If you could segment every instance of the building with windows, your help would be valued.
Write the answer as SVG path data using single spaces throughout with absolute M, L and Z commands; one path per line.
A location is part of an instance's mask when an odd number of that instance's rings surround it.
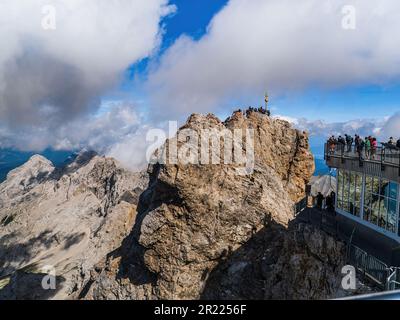
M 343 217 L 354 222 L 354 226 L 362 226 L 374 231 L 379 234 L 396 241 L 400 246 L 400 221 L 399 216 L 400 204 L 400 149 L 383 147 L 377 149 L 376 154 L 367 156 L 363 154 L 358 154 L 353 148 L 349 151 L 342 146 L 336 146 L 334 150 L 326 146 L 325 149 L 325 159 L 328 166 L 337 169 L 337 188 L 335 204 L 336 212 Z

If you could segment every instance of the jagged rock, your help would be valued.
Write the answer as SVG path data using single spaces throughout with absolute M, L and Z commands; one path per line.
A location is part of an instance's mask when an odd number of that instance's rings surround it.
M 35 155 L 30 158 L 30 160 L 23 165 L 13 170 L 8 173 L 6 183 L 0 184 L 0 206 L 1 206 L 6 197 L 13 197 L 14 198 L 20 195 L 25 194 L 30 190 L 46 179 L 55 169 L 53 165 L 50 161 L 43 157 L 39 155 Z
M 0 278 L 7 278 L 13 280 L 10 285 L 0 293 L 1 298 L 27 298 L 30 293 L 19 289 L 15 282 L 30 277 L 35 282 L 32 286 L 40 289 L 40 282 L 36 283 L 36 274 L 40 274 L 46 265 L 54 266 L 61 285 L 56 292 L 47 292 L 41 297 L 50 298 L 65 298 L 77 291 L 85 284 L 94 266 L 104 259 L 106 254 L 118 247 L 123 239 L 129 232 L 135 220 L 138 190 L 145 190 L 147 183 L 147 173 L 131 173 L 120 166 L 115 160 L 97 156 L 89 151 L 80 154 L 74 162 L 62 169 L 55 169 L 49 161 L 40 156 L 34 156 L 26 164 L 10 173 L 6 181 L 0 185 L 0 223 Z M 32 291 L 30 296 L 36 298 L 41 295 L 41 291 Z M 28 274 L 21 278 L 22 270 L 30 270 Z
M 156 164 L 149 167 L 150 179 L 149 187 L 141 198 L 137 222 L 133 231 L 118 256 L 108 260 L 120 266 L 106 276 L 96 278 L 87 298 L 113 298 L 129 296 L 128 290 L 134 297 L 160 299 L 195 299 L 208 296 L 204 293 L 210 284 L 209 280 L 215 270 L 226 262 L 258 234 L 274 223 L 285 229 L 293 218 L 293 207 L 295 202 L 304 196 L 305 186 L 314 171 L 313 158 L 309 150 L 307 135 L 292 128 L 288 122 L 270 118 L 258 113 L 252 113 L 246 118 L 240 113 L 236 113 L 223 123 L 213 115 L 192 115 L 180 130 L 192 129 L 199 133 L 202 129 L 216 129 L 220 131 L 228 129 L 253 129 L 255 133 L 254 138 L 254 172 L 248 175 L 238 174 L 238 164 L 232 164 Z M 153 279 L 148 275 L 142 281 L 126 282 L 121 287 L 110 280 L 116 270 L 126 270 L 126 275 L 121 277 L 127 279 L 142 269 L 153 273 Z M 243 261 L 230 267 L 228 274 L 233 278 L 252 261 Z M 161 158 L 164 153 L 169 157 L 170 145 L 177 141 L 178 150 L 184 143 L 176 138 L 167 141 L 165 147 L 156 153 Z M 142 261 L 133 270 L 129 267 L 134 261 Z M 268 234 L 267 244 L 274 239 L 273 234 Z M 221 154 L 224 154 L 225 144 L 221 144 Z M 146 293 L 145 297 L 137 294 L 139 290 Z M 239 298 L 248 298 L 252 296 L 243 295 Z
M 334 297 L 339 285 L 340 269 L 343 263 L 343 245 L 323 232 L 306 225 L 299 225 L 294 222 L 293 204 L 304 197 L 305 188 L 314 170 L 314 161 L 309 149 L 307 134 L 294 129 L 286 122 L 253 112 L 246 117 L 238 112 L 224 122 L 212 115 L 192 115 L 180 130 L 192 129 L 199 133 L 201 129 L 254 129 L 254 170 L 244 174 L 243 165 L 233 163 L 227 164 L 154 164 L 148 167 L 148 178 L 122 170 L 113 160 L 94 156 L 91 160 L 73 164 L 61 171 L 54 172 L 31 189 L 16 196 L 0 195 L 0 219 L 11 213 L 15 218 L 0 231 L 0 262 L 8 273 L 39 260 L 55 263 L 62 272 L 62 288 L 55 297 L 79 299 L 255 299 L 313 299 Z M 14 282 L 24 278 L 19 271 L 12 274 L 8 297 L 17 295 Z M 168 153 L 176 138 L 167 141 L 155 156 L 162 157 L 164 151 Z M 224 153 L 226 145 L 222 144 L 220 153 Z M 244 144 L 241 148 L 246 152 L 248 146 Z M 180 147 L 186 142 L 178 141 Z M 1 188 L 7 188 L 8 181 Z
M 219 130 L 230 129 L 255 129 L 254 143 L 255 167 L 251 175 L 239 175 L 235 165 L 188 165 L 176 164 L 156 165 L 151 168 L 151 174 L 155 182 L 152 188 L 152 197 L 143 221 L 139 241 L 141 245 L 145 247 L 144 260 L 148 269 L 157 275 L 157 297 L 164 299 L 182 299 L 199 298 L 211 270 L 250 239 L 265 226 L 269 219 L 286 226 L 293 217 L 293 209 L 294 201 L 299 200 L 313 171 L 313 158 L 308 148 L 308 140 L 306 134 L 293 129 L 287 122 L 273 119 L 255 112 L 247 118 L 240 113 L 236 113 L 224 123 L 211 115 L 206 116 L 192 115 L 181 130 L 190 128 L 199 132 L 203 129 L 215 128 Z M 167 149 L 171 142 L 167 141 Z
M 202 295 L 203 299 L 323 299 L 336 297 L 341 283 L 341 268 L 344 264 L 345 251 L 343 243 L 337 241 L 332 237 L 310 225 L 296 224 L 287 229 L 281 225 L 272 222 L 248 241 L 245 245 L 235 252 L 223 263 L 213 270 Z

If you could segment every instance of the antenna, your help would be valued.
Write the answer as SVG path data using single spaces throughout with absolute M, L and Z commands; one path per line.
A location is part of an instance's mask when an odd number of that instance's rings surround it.
M 269 98 L 268 91 L 266 91 L 265 94 L 265 109 L 268 113 L 268 106 Z

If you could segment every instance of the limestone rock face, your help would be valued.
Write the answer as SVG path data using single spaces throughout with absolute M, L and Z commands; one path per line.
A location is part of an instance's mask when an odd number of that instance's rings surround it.
M 309 149 L 307 134 L 293 129 L 289 123 L 254 112 L 245 117 L 241 112 L 237 112 L 224 122 L 212 115 L 192 115 L 174 138 L 169 140 L 156 154 L 161 159 L 164 151 L 168 162 L 150 165 L 146 174 L 129 172 L 120 167 L 115 160 L 96 156 L 81 156 L 72 164 L 62 170 L 55 169 L 44 159 L 32 159 L 34 170 L 28 162 L 25 168 L 17 169 L 0 187 L 0 271 L 0 296 L 26 298 L 27 292 L 37 292 L 27 285 L 26 276 L 33 275 L 40 278 L 44 265 L 55 265 L 61 289 L 51 296 L 38 292 L 34 298 L 113 299 L 313 299 L 334 297 L 340 284 L 340 270 L 343 264 L 343 245 L 321 231 L 294 221 L 294 203 L 304 197 L 305 188 L 314 170 L 314 161 Z M 181 139 L 180 134 L 191 128 L 201 136 L 204 130 L 252 131 L 254 144 L 240 143 L 230 135 L 220 144 L 221 155 L 238 149 L 252 159 L 250 168 L 239 162 L 199 163 L 171 163 L 169 156 L 176 142 L 178 151 L 187 146 L 197 147 L 201 140 Z
M 55 169 L 53 165 L 50 161 L 43 157 L 39 155 L 35 155 L 27 162 L 23 165 L 11 171 L 7 176 L 7 183 L 3 183 L 0 187 L 0 201 L 3 200 L 4 201 L 6 197 L 16 197 L 25 193 L 36 186 L 42 181 L 46 179 Z M 0 206 L 3 204 L 0 202 Z
M 308 139 L 307 135 L 292 128 L 288 122 L 274 119 L 258 113 L 252 113 L 247 117 L 238 112 L 224 122 L 212 115 L 192 115 L 174 138 L 166 142 L 164 150 L 167 156 L 167 163 L 151 165 L 148 171 L 150 175 L 149 187 L 143 194 L 140 201 L 137 221 L 131 233 L 118 252 L 99 268 L 104 270 L 92 278 L 93 285 L 84 298 L 93 299 L 145 298 L 160 299 L 199 299 L 209 284 L 209 278 L 213 271 L 242 247 L 256 235 L 272 223 L 286 228 L 293 217 L 293 204 L 304 196 L 305 186 L 314 171 L 314 162 L 308 147 Z M 243 166 L 237 163 L 197 164 L 169 163 L 169 153 L 175 142 L 178 149 L 187 144 L 198 145 L 198 140 L 192 141 L 178 138 L 180 133 L 191 128 L 200 136 L 204 130 L 222 130 L 251 129 L 254 133 L 254 170 L 248 174 L 242 173 Z M 235 141 L 230 144 L 221 143 L 221 154 L 225 154 L 225 149 L 234 145 Z M 242 151 L 246 154 L 248 144 L 242 144 Z M 111 280 L 118 271 L 117 282 Z M 162 156 L 163 151 L 159 149 L 158 156 Z
M 308 147 L 308 139 L 306 134 L 293 129 L 287 122 L 273 119 L 258 113 L 251 113 L 248 119 L 240 113 L 236 113 L 224 123 L 212 115 L 205 116 L 193 115 L 181 130 L 190 128 L 199 132 L 204 129 L 215 128 L 219 130 L 230 129 L 254 129 L 254 172 L 247 175 L 238 174 L 237 165 L 225 164 L 195 165 L 167 164 L 150 166 L 150 175 L 153 182 L 143 205 L 146 209 L 142 214 L 144 218 L 140 228 L 139 242 L 144 248 L 144 263 L 149 270 L 157 275 L 156 296 L 163 299 L 195 299 L 200 298 L 210 273 L 218 265 L 247 242 L 271 221 L 286 227 L 293 216 L 293 204 L 304 195 L 305 186 L 314 171 L 313 158 Z M 167 151 L 172 141 L 167 141 Z M 179 148 L 183 143 L 177 142 Z
M 79 291 L 94 267 L 108 253 L 119 246 L 122 240 L 130 231 L 136 216 L 136 207 L 140 193 L 146 188 L 148 178 L 146 174 L 132 173 L 124 169 L 113 159 L 96 156 L 92 153 L 85 152 L 79 155 L 75 161 L 61 170 L 55 169 L 49 161 L 40 156 L 34 156 L 27 163 L 11 172 L 6 181 L 0 184 L 0 279 L 11 284 L 0 292 L 0 298 L 66 298 Z M 38 274 L 46 272 L 47 265 L 54 267 L 59 284 L 57 291 L 42 292 Z M 30 287 L 24 286 L 28 279 L 32 279 Z
M 341 269 L 345 264 L 345 248 L 343 243 L 337 241 L 332 237 L 310 225 L 301 224 L 293 224 L 287 229 L 272 222 L 259 232 L 241 248 L 213 270 L 206 287 L 203 292 L 202 297 L 206 299 L 320 299 L 334 298 L 343 295 L 340 291 L 341 277 Z

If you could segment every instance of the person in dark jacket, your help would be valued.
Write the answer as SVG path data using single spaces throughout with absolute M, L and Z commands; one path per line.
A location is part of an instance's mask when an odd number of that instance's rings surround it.
M 345 138 L 347 147 L 347 151 L 348 153 L 352 151 L 351 150 L 353 142 L 353 138 L 349 135 L 345 134 Z
M 319 192 L 316 198 L 317 202 L 317 208 L 321 210 L 322 210 L 323 203 L 324 197 L 321 192 Z
M 354 152 L 358 152 L 359 144 L 359 136 L 356 134 L 355 133 L 354 142 L 355 145 Z
M 364 159 L 363 158 L 363 154 L 364 146 L 365 145 L 364 140 L 360 137 L 358 137 L 358 139 L 357 152 L 360 160 Z
M 343 153 L 345 148 L 346 143 L 345 139 L 341 136 L 339 136 L 338 139 L 338 143 L 340 147 L 341 152 Z

